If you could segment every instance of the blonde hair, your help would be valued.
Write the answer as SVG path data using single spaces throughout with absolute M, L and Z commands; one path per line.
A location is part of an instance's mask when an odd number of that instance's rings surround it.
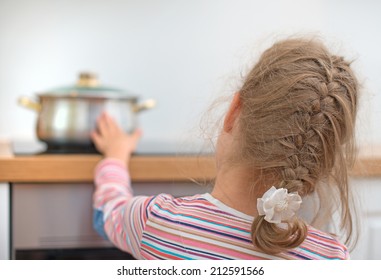
M 348 166 L 353 163 L 354 128 L 358 99 L 358 83 L 349 63 L 339 56 L 332 55 L 321 42 L 314 39 L 288 39 L 276 43 L 262 54 L 259 60 L 248 74 L 239 93 L 241 104 L 241 110 L 239 120 L 239 151 L 234 155 L 242 162 L 260 171 L 263 176 L 272 180 L 275 186 L 285 188 L 290 192 L 298 192 L 302 197 L 319 191 L 322 181 L 329 187 L 332 194 L 337 193 L 341 206 L 341 228 L 347 230 L 347 242 L 352 236 L 352 215 L 349 203 L 350 196 L 348 184 Z M 306 239 L 307 229 L 305 222 L 298 218 L 288 223 L 288 227 L 284 228 L 267 222 L 263 216 L 257 216 L 252 225 L 252 238 L 254 245 L 267 253 L 275 254 L 300 245 Z M 263 186 L 262 193 L 272 186 Z

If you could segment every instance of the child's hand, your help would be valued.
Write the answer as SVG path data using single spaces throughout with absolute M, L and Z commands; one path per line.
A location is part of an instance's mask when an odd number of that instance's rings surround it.
M 98 151 L 102 153 L 106 157 L 115 158 L 127 163 L 129 159 L 132 152 L 135 151 L 138 142 L 142 134 L 140 129 L 135 130 L 131 135 L 125 133 L 118 125 L 113 118 L 106 113 L 102 113 L 97 122 L 97 126 L 98 130 L 91 133 L 91 137 Z

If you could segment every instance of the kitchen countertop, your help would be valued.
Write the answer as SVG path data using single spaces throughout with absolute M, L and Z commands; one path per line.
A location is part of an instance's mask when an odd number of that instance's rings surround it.
M 0 143 L 0 182 L 26 182 L 30 183 L 37 182 L 91 182 L 93 179 L 93 171 L 95 166 L 103 158 L 99 155 L 79 154 L 64 154 L 28 155 L 24 156 L 18 155 L 14 155 L 9 142 L 4 141 Z M 136 182 L 146 182 L 183 181 L 198 180 L 208 181 L 213 179 L 215 174 L 215 167 L 214 158 L 209 155 L 158 155 L 152 156 L 140 155 L 136 155 L 131 157 L 130 170 L 132 180 Z M 373 148 L 362 149 L 351 173 L 351 177 L 381 177 L 381 147 L 371 147 Z
M 11 143 L 4 141 L 0 142 L 0 182 L 11 182 L 15 183 L 22 182 L 36 182 L 40 183 L 47 182 L 91 182 L 93 179 L 93 171 L 97 163 L 102 159 L 102 155 L 92 154 L 52 154 L 30 155 L 13 155 Z M 213 179 L 215 172 L 214 157 L 203 155 L 174 155 L 133 155 L 130 162 L 130 172 L 132 180 L 138 182 L 184 182 L 192 180 L 209 180 Z

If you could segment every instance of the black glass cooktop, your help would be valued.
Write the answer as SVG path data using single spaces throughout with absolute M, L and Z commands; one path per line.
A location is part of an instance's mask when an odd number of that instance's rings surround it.
M 44 142 L 32 141 L 12 141 L 12 148 L 14 155 L 32 155 L 55 154 L 99 154 L 93 145 L 85 146 L 61 145 L 48 145 Z M 133 154 L 140 155 L 192 155 L 209 154 L 210 150 L 206 151 L 199 147 L 193 147 L 178 143 L 146 141 L 139 142 L 139 144 L 135 153 Z
M 83 146 L 73 145 L 49 145 L 45 143 L 41 142 L 18 142 L 16 141 L 12 143 L 12 148 L 15 155 L 26 155 L 49 154 L 99 154 L 94 145 Z

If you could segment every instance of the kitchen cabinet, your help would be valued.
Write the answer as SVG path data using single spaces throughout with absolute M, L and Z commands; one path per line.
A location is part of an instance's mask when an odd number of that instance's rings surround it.
M 381 260 L 381 202 L 380 204 L 381 196 L 381 178 L 354 178 L 350 181 L 355 190 L 355 198 L 357 205 L 358 213 L 357 213 L 360 237 L 357 245 L 351 255 L 352 259 L 372 259 Z
M 10 250 L 9 246 L 10 232 L 9 224 L 10 226 L 9 218 L 10 214 L 9 209 L 9 188 L 8 184 L 2 183 L 0 183 L 0 260 L 9 259 L 9 254 Z
M 13 155 L 10 143 L 0 143 L 0 182 L 4 182 L 0 191 L 2 201 L 7 202 L 1 205 L 8 211 L 1 212 L 0 220 L 1 226 L 0 237 L 1 259 L 14 258 L 16 246 L 24 250 L 46 249 L 50 247 L 57 249 L 79 247 L 91 248 L 98 247 L 111 247 L 110 243 L 104 241 L 93 231 L 91 223 L 92 219 L 91 198 L 93 190 L 93 170 L 102 157 L 96 154 L 61 154 Z M 132 157 L 130 164 L 130 172 L 135 195 L 143 194 L 150 195 L 166 192 L 176 196 L 190 195 L 209 191 L 206 187 L 202 187 L 194 182 L 207 182 L 213 179 L 215 171 L 214 160 L 211 156 L 179 155 L 167 154 L 169 155 L 136 155 Z M 11 203 L 9 200 L 10 183 L 12 187 Z M 8 207 L 12 204 L 12 212 Z M 39 226 L 34 225 L 38 222 Z
M 119 257 L 121 252 L 116 250 L 112 244 L 101 237 L 92 229 L 92 197 L 94 186 L 89 183 L 13 183 L 12 188 L 12 250 L 11 259 L 34 258 L 38 252 L 39 257 L 49 255 L 51 259 L 62 257 L 62 253 L 67 254 L 67 249 L 71 250 L 70 254 L 79 259 L 84 258 L 83 251 L 91 249 L 93 258 L 98 259 L 105 249 L 109 250 L 113 249 L 115 254 L 113 258 Z M 153 195 L 163 192 L 170 193 L 175 196 L 184 196 L 207 191 L 205 187 L 198 186 L 193 183 L 176 182 L 158 183 L 139 183 L 132 184 L 135 195 Z M 54 256 L 52 250 L 60 252 Z M 130 258 L 127 254 L 124 258 Z

